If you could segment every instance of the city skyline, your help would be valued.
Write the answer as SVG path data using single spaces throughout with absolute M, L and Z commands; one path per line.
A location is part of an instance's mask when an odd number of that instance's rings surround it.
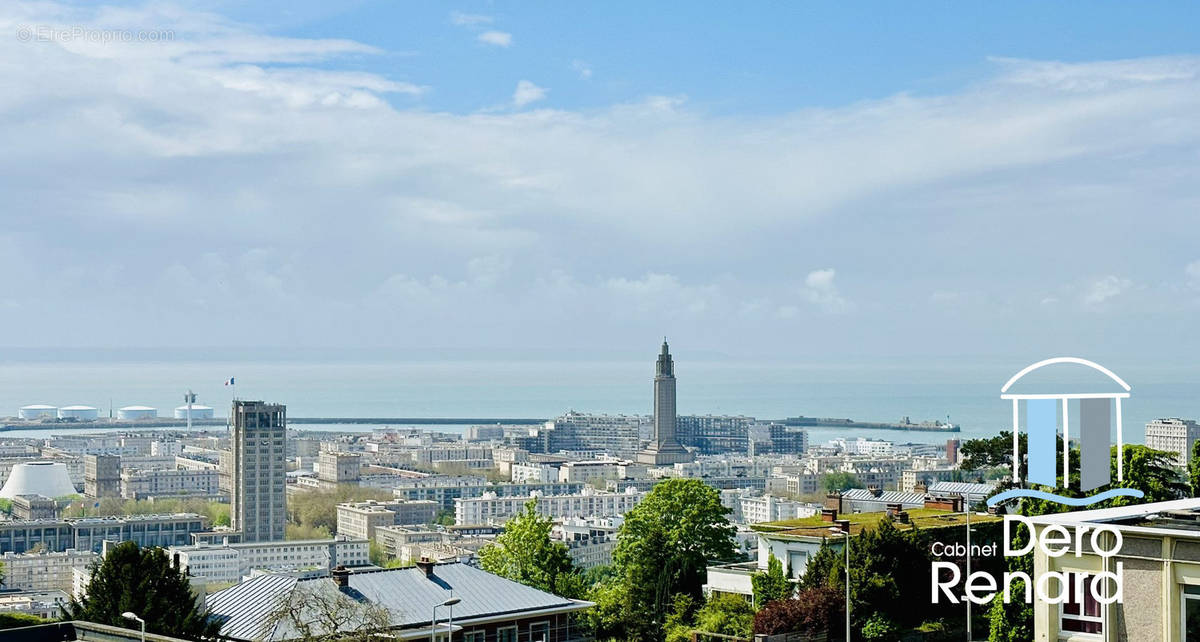
M 5 66 L 0 131 L 22 155 L 9 157 L 0 185 L 9 200 L 0 246 L 7 344 L 21 346 L 247 346 L 542 351 L 623 349 L 664 332 L 695 349 L 745 357 L 1001 354 L 1173 355 L 1200 347 L 1186 320 L 1200 301 L 1200 254 L 1194 250 L 1200 57 L 1187 30 L 1194 7 L 1155 12 L 1119 7 L 1046 11 L 1035 26 L 1020 5 L 983 9 L 884 10 L 881 16 L 792 8 L 756 21 L 696 6 L 638 21 L 614 7 L 577 22 L 551 9 L 493 5 L 391 8 L 371 2 L 343 9 L 288 4 L 288 13 L 225 4 L 16 4 L 0 9 Z M 157 42 L 93 42 L 89 37 L 148 34 Z M 662 20 L 675 20 L 680 34 L 652 37 Z M 1012 35 L 1034 27 L 1057 36 Z M 241 296 L 235 310 L 217 303 Z

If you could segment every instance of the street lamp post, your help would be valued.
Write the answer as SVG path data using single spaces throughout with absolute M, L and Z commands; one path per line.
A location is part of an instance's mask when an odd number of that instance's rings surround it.
M 970 517 L 973 511 L 971 510 L 968 498 L 965 493 L 961 495 L 963 499 L 966 530 L 966 577 L 970 578 L 971 572 L 971 538 Z M 966 638 L 968 642 L 973 641 L 972 620 L 972 601 L 966 598 L 966 610 L 967 614 L 966 627 Z M 984 512 L 979 515 L 986 515 Z
M 141 642 L 145 642 L 145 621 L 137 615 L 132 612 L 127 611 L 121 614 L 123 618 L 136 621 L 140 623 L 141 633 Z
M 432 611 L 431 625 L 430 642 L 436 642 L 436 633 L 437 629 L 436 620 L 436 612 L 437 608 L 444 606 L 453 608 L 452 606 L 461 602 L 461 599 L 457 597 L 452 597 L 442 602 L 434 605 Z M 452 637 L 452 609 L 451 614 L 450 634 Z
M 966 575 L 968 582 L 971 575 L 971 538 L 970 519 L 971 511 L 969 506 L 965 506 L 966 538 Z M 966 631 L 967 642 L 973 641 L 972 630 L 972 601 L 969 599 L 965 599 L 967 612 Z
M 850 532 L 848 526 L 844 530 L 839 527 L 834 527 L 829 530 L 836 533 L 840 532 L 844 537 L 844 547 L 845 559 L 844 563 L 845 573 L 845 612 L 846 617 L 845 626 L 845 638 L 846 642 L 851 642 L 850 597 L 850 571 L 849 567 L 850 563 L 849 553 L 850 549 Z

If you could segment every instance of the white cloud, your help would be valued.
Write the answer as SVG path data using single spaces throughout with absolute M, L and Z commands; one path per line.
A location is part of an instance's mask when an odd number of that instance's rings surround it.
M 533 83 L 527 80 L 520 80 L 514 92 L 512 99 L 514 106 L 521 107 L 533 102 L 539 101 L 545 98 L 548 90 Z
M 1089 305 L 1098 305 L 1120 295 L 1128 290 L 1132 284 L 1130 280 L 1112 275 L 1108 275 L 1090 282 L 1083 295 L 1083 302 Z
M 1200 288 L 1200 259 L 1189 263 L 1185 268 L 1185 273 L 1189 286 L 1196 288 Z
M 479 34 L 477 37 L 478 42 L 489 45 L 506 48 L 512 45 L 513 38 L 511 33 L 493 30 L 489 30 Z
M 659 335 L 664 314 L 720 339 L 775 344 L 799 331 L 873 336 L 869 305 L 917 311 L 896 320 L 897 330 L 944 348 L 929 321 L 930 292 L 981 294 L 932 298 L 942 309 L 977 310 L 979 318 L 955 318 L 982 334 L 1001 323 L 1052 340 L 1056 318 L 1072 338 L 1071 320 L 1121 319 L 1122 306 L 1086 316 L 1078 305 L 1038 306 L 1049 275 L 1076 288 L 1048 292 L 1061 301 L 1121 302 L 1130 280 L 1113 276 L 1091 283 L 1089 274 L 1137 274 L 1138 283 L 1180 282 L 1179 265 L 1157 268 L 1134 253 L 1116 252 L 1101 273 L 1086 271 L 1092 247 L 1157 247 L 1165 257 L 1195 250 L 1187 244 L 1200 192 L 1200 56 L 1092 63 L 1008 61 L 956 91 L 897 95 L 839 106 L 712 114 L 680 97 L 646 96 L 584 110 L 448 111 L 423 104 L 433 72 L 405 65 L 405 76 L 359 72 L 358 58 L 392 54 L 346 40 L 274 37 L 212 17 L 158 4 L 119 11 L 32 4 L 0 7 L 0 24 L 143 24 L 176 29 L 177 39 L 166 43 L 23 42 L 0 37 L 0 138 L 13 153 L 0 156 L 0 192 L 6 196 L 0 278 L 9 300 L 38 301 L 43 313 L 9 319 L 9 335 L 35 344 L 172 342 L 193 334 L 202 342 L 384 343 L 409 339 L 443 346 L 451 335 L 487 341 L 585 341 L 579 337 Z M 235 324 L 224 306 L 188 307 L 186 315 L 162 304 L 193 288 L 188 300 L 219 301 L 253 291 Z M 379 293 L 388 281 L 391 289 L 429 297 L 431 307 L 361 311 L 362 306 L 402 304 Z M 855 265 L 852 305 L 829 268 L 795 280 L 816 265 Z M 527 80 L 518 84 L 508 108 L 543 101 L 547 91 Z M 86 305 L 105 321 L 79 327 L 70 311 Z M 1021 261 L 998 237 L 1020 231 Z M 1151 211 L 1147 225 L 1128 225 L 1130 211 Z M 1149 303 L 1171 301 L 1170 294 L 1139 289 Z M 486 305 L 487 323 L 461 310 Z M 813 309 L 844 311 L 835 322 Z M 1185 277 L 1198 281 L 1200 267 L 1188 266 Z
M 848 308 L 849 304 L 840 294 L 835 283 L 836 272 L 832 267 L 809 272 L 805 278 L 804 293 L 809 302 L 828 312 L 843 312 Z
M 455 11 L 450 14 L 450 20 L 452 24 L 459 26 L 474 26 L 493 23 L 493 17 L 480 14 L 472 14 Z
M 593 72 L 592 67 L 585 61 L 576 59 L 572 61 L 571 68 L 583 79 L 591 79 Z

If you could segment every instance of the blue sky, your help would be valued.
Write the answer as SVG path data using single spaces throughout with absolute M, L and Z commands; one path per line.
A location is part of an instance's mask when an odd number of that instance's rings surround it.
M 0 331 L 18 346 L 254 346 L 485 350 L 617 350 L 669 335 L 694 350 L 745 356 L 1020 355 L 1030 362 L 1051 353 L 1178 356 L 1200 348 L 1192 320 L 1200 307 L 1200 66 L 1194 5 L 1089 3 L 823 5 L 605 4 L 326 2 L 66 4 L 39 2 L 0 6 L 0 139 L 7 142 L 0 159 Z M 167 30 L 160 42 L 102 42 L 89 35 Z
M 378 1 L 373 2 L 219 3 L 202 5 L 272 33 L 309 38 L 347 38 L 378 47 L 392 54 L 358 61 L 363 69 L 436 87 L 420 103 L 433 110 L 474 111 L 500 103 L 524 77 L 554 89 L 545 104 L 568 109 L 601 108 L 649 94 L 686 95 L 695 103 L 714 113 L 779 112 L 814 106 L 833 106 L 900 93 L 930 94 L 955 89 L 989 73 L 989 58 L 1004 57 L 1073 62 L 1176 54 L 1195 50 L 1200 7 L 1190 3 L 1042 2 L 964 3 L 769 3 L 750 9 L 726 3 L 667 2 L 559 3 L 550 2 L 457 4 Z M 485 45 L 476 40 L 481 33 L 494 31 L 512 35 L 511 46 Z

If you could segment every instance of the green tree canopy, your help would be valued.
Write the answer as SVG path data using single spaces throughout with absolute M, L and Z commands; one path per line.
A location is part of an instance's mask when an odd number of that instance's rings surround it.
M 1191 446 L 1190 456 L 1188 462 L 1188 473 L 1192 497 L 1200 497 L 1200 440 L 1198 440 Z
M 883 618 L 902 625 L 917 624 L 927 613 L 910 608 L 912 595 L 927 595 L 930 569 L 928 549 L 918 539 L 916 530 L 901 531 L 885 516 L 872 528 L 862 530 L 858 536 L 850 539 L 851 616 L 856 629 L 863 627 L 871 616 L 877 614 Z M 803 589 L 813 589 L 825 586 L 845 591 L 845 566 L 842 539 L 836 538 L 825 543 L 809 563 L 801 583 Z
M 963 443 L 960 453 L 961 461 L 961 469 L 967 471 L 984 470 L 994 468 L 1008 468 L 1011 472 L 1013 448 L 1011 432 L 1002 432 L 998 436 L 989 438 L 970 439 Z M 1020 454 L 1021 478 L 1025 477 L 1027 446 L 1027 434 L 1022 432 L 1018 437 L 1018 450 Z
M 738 595 L 722 594 L 714 594 L 689 616 L 693 602 L 692 598 L 684 594 L 677 594 L 673 612 L 668 615 L 666 625 L 666 642 L 687 642 L 691 640 L 690 631 L 695 630 L 747 639 L 751 639 L 755 614 L 754 609 L 744 597 Z
M 762 608 L 772 601 L 789 598 L 794 590 L 794 586 L 787 576 L 780 561 L 774 554 L 769 552 L 767 570 L 754 573 L 751 577 L 754 605 L 758 608 Z
M 825 474 L 822 478 L 822 486 L 827 493 L 840 492 L 861 486 L 860 482 L 856 476 L 852 473 L 846 472 L 834 472 Z
M 70 618 L 126 628 L 137 628 L 138 624 L 121 616 L 125 612 L 133 612 L 146 621 L 146 631 L 188 639 L 217 636 L 219 623 L 209 618 L 207 612 L 198 606 L 187 577 L 172 565 L 162 548 L 141 548 L 132 542 L 123 542 L 110 549 L 102 561 L 96 565 L 82 601 L 73 600 L 66 609 Z
M 623 599 L 629 607 L 630 637 L 657 639 L 675 595 L 684 594 L 698 600 L 706 577 L 706 568 L 711 560 L 731 560 L 737 555 L 733 537 L 735 530 L 726 517 L 728 510 L 721 503 L 718 491 L 697 479 L 670 479 L 658 483 L 636 507 L 627 513 L 613 558 L 626 594 Z
M 486 571 L 544 591 L 571 598 L 581 597 L 583 590 L 582 580 L 569 555 L 565 544 L 550 539 L 553 520 L 536 512 L 537 501 L 535 497 L 526 503 L 522 511 L 507 522 L 503 533 L 492 543 L 480 550 L 479 554 L 481 567 Z

